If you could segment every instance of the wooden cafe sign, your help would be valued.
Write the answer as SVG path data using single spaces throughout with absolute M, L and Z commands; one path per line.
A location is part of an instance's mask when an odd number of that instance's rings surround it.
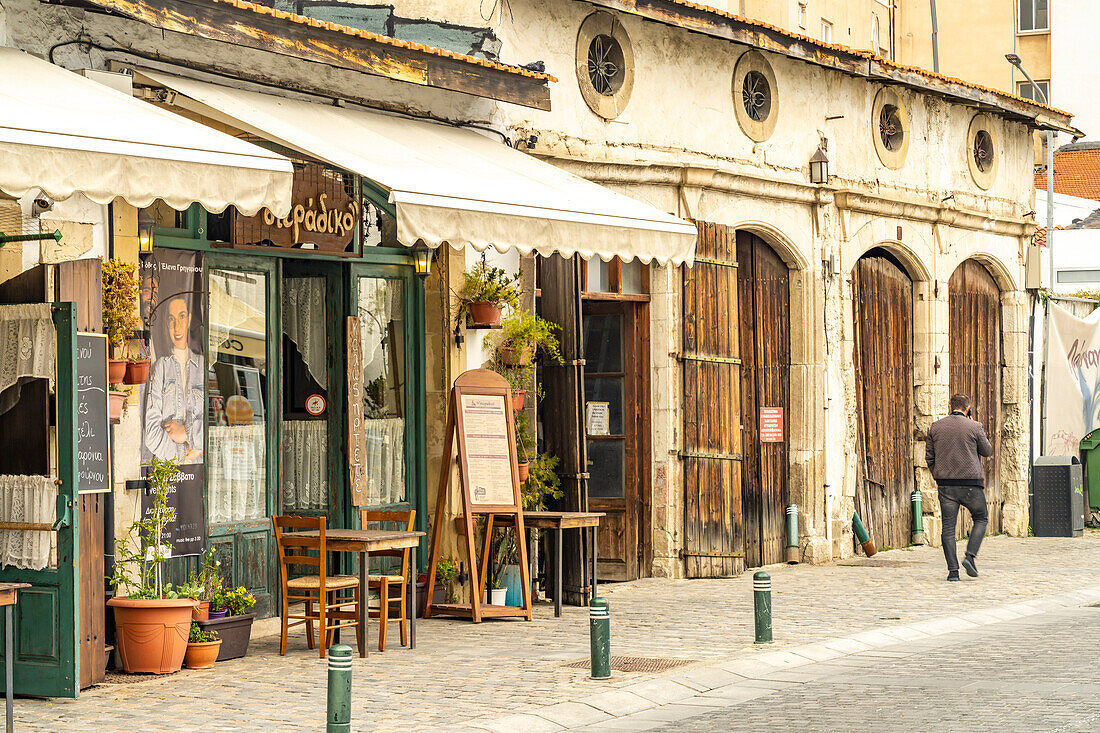
M 361 217 L 361 204 L 357 196 L 348 195 L 355 192 L 351 175 L 313 163 L 295 163 L 291 211 L 286 218 L 275 218 L 267 208 L 254 216 L 246 217 L 238 212 L 234 214 L 232 233 L 232 247 L 273 247 L 311 249 L 333 254 L 355 253 L 355 236 Z

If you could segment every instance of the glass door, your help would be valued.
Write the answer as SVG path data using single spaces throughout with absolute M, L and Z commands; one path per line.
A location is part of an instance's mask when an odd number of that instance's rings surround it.
M 280 332 L 280 308 L 272 307 L 275 302 L 276 261 L 242 256 L 211 254 L 206 260 L 207 324 L 206 357 L 206 502 L 209 538 L 221 562 L 221 572 L 228 582 L 248 588 L 257 598 L 256 613 L 266 617 L 274 612 L 275 572 L 270 520 L 278 483 L 273 447 L 281 411 L 281 396 L 274 386 L 280 384 L 276 334 Z

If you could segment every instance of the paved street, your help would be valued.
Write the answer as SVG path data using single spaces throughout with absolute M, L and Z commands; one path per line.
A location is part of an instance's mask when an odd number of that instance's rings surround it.
M 617 672 L 610 682 L 590 682 L 586 670 L 566 665 L 588 657 L 587 610 L 567 607 L 564 617 L 556 620 L 548 603 L 537 606 L 535 622 L 501 621 L 474 625 L 464 621 L 433 619 L 418 625 L 418 648 L 413 652 L 396 645 L 396 626 L 391 628 L 391 650 L 355 661 L 353 676 L 353 731 L 423 730 L 556 731 L 595 723 L 653 727 L 659 720 L 633 722 L 622 717 L 637 714 L 686 716 L 668 705 L 695 696 L 719 696 L 723 687 L 746 681 L 741 673 L 781 672 L 772 665 L 840 658 L 907 640 L 934 644 L 947 631 L 963 627 L 984 633 L 1001 620 L 1026 620 L 1050 607 L 1060 610 L 1100 600 L 1100 531 L 1079 539 L 989 537 L 980 557 L 982 578 L 947 584 L 941 551 L 929 548 L 884 552 L 871 559 L 856 557 L 831 566 L 773 566 L 776 644 L 766 649 L 753 648 L 751 574 L 727 580 L 672 581 L 652 579 L 601 588 L 612 605 L 612 654 L 685 661 L 687 665 L 662 672 Z M 123 684 L 106 684 L 84 691 L 78 700 L 19 700 L 16 709 L 19 729 L 58 731 L 162 730 L 245 731 L 318 730 L 325 718 L 326 664 L 305 649 L 304 631 L 294 629 L 287 657 L 277 655 L 277 636 L 255 639 L 247 658 L 220 664 L 212 671 L 190 671 Z M 1017 677 L 1033 682 L 1058 665 L 1007 646 L 997 651 L 997 659 L 1023 659 L 1039 671 Z M 918 683 L 928 672 L 907 673 L 908 696 L 927 701 L 936 697 Z M 843 709 L 853 712 L 887 704 L 892 697 L 873 695 Z M 786 694 L 840 694 L 854 687 L 782 692 Z M 888 670 L 864 673 L 871 683 L 897 674 Z M 748 682 L 749 686 L 775 686 L 774 680 Z M 1093 594 L 1066 594 L 1092 588 Z M 1081 612 L 1100 616 L 1100 608 Z M 693 715 L 712 706 L 689 709 Z

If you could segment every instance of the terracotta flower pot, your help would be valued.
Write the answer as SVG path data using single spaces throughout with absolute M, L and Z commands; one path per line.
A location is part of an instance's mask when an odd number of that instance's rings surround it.
M 121 384 L 125 378 L 127 367 L 127 361 L 124 359 L 108 359 L 108 384 Z
M 108 393 L 108 414 L 109 422 L 116 424 L 120 421 L 125 402 L 128 396 L 126 392 L 110 390 Z
M 511 393 L 511 402 L 513 410 L 517 412 L 521 411 L 524 407 L 525 397 L 527 393 L 526 390 L 516 390 Z
M 500 306 L 493 303 L 477 302 L 479 303 L 470 303 L 468 307 L 470 318 L 474 325 L 483 326 L 496 326 L 500 325 L 502 315 Z
M 518 463 L 518 470 L 519 480 L 521 483 L 527 480 L 529 475 L 530 463 L 527 461 L 522 461 Z
M 184 661 L 187 668 L 192 669 L 210 669 L 214 667 L 223 640 L 218 639 L 212 642 L 196 643 L 187 643 Z
M 534 349 L 533 345 L 526 345 L 521 348 L 511 347 L 501 347 L 499 350 L 500 359 L 503 364 L 509 366 L 527 366 L 531 363 L 534 353 Z
M 149 375 L 150 359 L 127 361 L 126 364 L 124 383 L 128 385 L 140 385 L 146 383 Z
M 114 597 L 106 602 L 113 607 L 116 630 L 116 645 L 124 670 L 129 673 L 142 673 L 165 674 L 180 670 L 187 648 L 192 612 L 196 602 L 191 599 L 136 599 Z
M 204 621 L 209 619 L 209 611 L 210 601 L 199 601 L 192 611 L 192 619 L 198 621 Z

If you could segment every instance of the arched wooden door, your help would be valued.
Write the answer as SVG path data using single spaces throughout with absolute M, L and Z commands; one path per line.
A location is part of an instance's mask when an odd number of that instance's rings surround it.
M 1002 495 L 998 474 L 998 458 L 1000 454 L 1001 350 L 1002 343 L 1000 289 L 986 268 L 974 260 L 966 260 L 957 267 L 949 281 L 949 318 L 950 392 L 966 394 L 972 401 L 972 417 L 982 423 L 994 449 L 993 457 L 981 459 L 985 470 L 986 495 L 989 514 L 989 532 L 998 532 L 1001 528 Z M 967 521 L 958 523 L 958 537 L 968 533 L 972 525 L 969 514 L 964 512 Z
M 789 500 L 788 475 L 789 459 L 787 421 L 789 411 L 790 341 L 789 276 L 788 266 L 764 240 L 748 232 L 738 231 L 736 237 L 737 247 L 741 374 L 741 407 L 743 439 L 742 481 L 743 525 L 746 566 L 754 567 L 783 561 L 785 507 Z M 764 410 L 773 428 L 760 431 Z M 777 415 L 781 430 L 774 430 Z
M 883 250 L 869 251 L 857 264 L 854 279 L 854 301 L 857 379 L 860 403 L 862 470 L 856 498 L 857 509 L 878 547 L 907 547 L 911 538 L 911 495 L 914 485 L 912 397 L 913 393 L 913 292 L 911 280 L 893 257 Z

